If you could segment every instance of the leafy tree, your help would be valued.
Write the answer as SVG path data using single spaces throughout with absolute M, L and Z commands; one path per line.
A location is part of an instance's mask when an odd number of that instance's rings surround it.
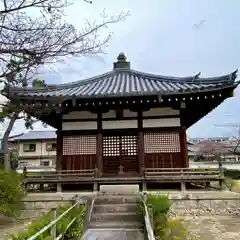
M 17 169 L 18 165 L 18 155 L 16 151 L 10 150 L 9 151 L 9 155 L 10 167 L 12 171 L 15 171 Z M 0 170 L 4 169 L 4 156 L 2 152 L 0 154 Z
M 0 114 L 3 117 L 2 120 L 3 121 L 7 119 L 10 119 L 9 123 L 3 135 L 2 146 L 4 161 L 4 168 L 7 172 L 16 168 L 12 165 L 15 165 L 12 160 L 14 157 L 13 153 L 9 150 L 9 143 L 8 145 L 9 136 L 13 128 L 15 122 L 19 119 L 24 119 L 25 121 L 25 127 L 28 128 L 32 128 L 33 124 L 38 120 L 32 118 L 31 116 L 27 114 L 22 111 L 22 108 L 19 103 L 15 102 L 7 101 L 2 106 L 2 111 Z M 32 82 L 32 86 L 38 88 L 43 87 L 45 84 L 43 80 L 38 79 L 34 79 Z
M 215 142 L 207 140 L 205 141 L 203 141 L 196 145 L 197 149 L 197 159 L 195 160 L 199 160 L 204 159 L 210 161 L 215 160 L 213 159 L 219 160 L 219 157 L 223 155 L 227 151 L 227 147 L 224 143 L 220 142 Z
M 45 87 L 44 81 L 38 80 L 32 81 L 35 74 L 38 69 L 45 64 L 53 64 L 60 61 L 64 61 L 65 57 L 70 56 L 76 57 L 94 55 L 104 52 L 104 47 L 113 35 L 109 34 L 100 39 L 100 30 L 104 29 L 110 24 L 124 20 L 128 13 L 121 13 L 118 15 L 109 17 L 103 14 L 101 22 L 91 21 L 87 21 L 83 29 L 78 30 L 71 24 L 67 23 L 64 19 L 64 12 L 67 7 L 75 1 L 69 0 L 3 0 L 0 8 L 0 78 L 10 86 L 19 87 L 25 87 L 32 84 L 38 87 Z M 31 127 L 34 122 L 32 118 L 22 111 L 20 104 L 7 102 L 4 106 L 2 118 L 9 118 L 10 120 L 3 137 L 4 167 L 6 171 L 10 170 L 8 138 L 16 120 L 20 118 L 25 119 L 27 127 Z M 92 3 L 91 1 L 86 0 L 83 2 Z

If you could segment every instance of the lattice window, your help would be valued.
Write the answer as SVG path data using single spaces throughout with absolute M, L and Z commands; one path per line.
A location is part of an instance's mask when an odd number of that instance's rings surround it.
M 123 152 L 121 152 L 123 156 L 126 155 L 124 156 L 128 155 L 127 156 L 133 155 L 137 155 L 137 149 L 138 151 L 137 144 L 137 136 L 122 136 L 121 139 L 121 151 Z
M 104 137 L 103 138 L 103 156 L 120 156 L 120 155 L 124 156 L 137 155 L 137 149 L 138 151 L 137 144 L 137 136 L 106 136 Z
M 120 144 L 120 140 L 119 136 L 107 136 L 103 137 L 103 156 L 119 156 L 120 154 L 120 147 L 119 149 Z
M 63 139 L 63 155 L 87 155 L 96 154 L 96 136 L 91 136 L 88 135 L 84 136 L 64 136 Z
M 144 136 L 144 149 L 145 153 L 161 153 L 180 152 L 180 138 L 179 133 L 145 133 Z

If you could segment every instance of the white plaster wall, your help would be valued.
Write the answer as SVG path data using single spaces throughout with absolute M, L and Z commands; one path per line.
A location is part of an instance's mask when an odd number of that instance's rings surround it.
M 133 128 L 137 128 L 137 120 L 118 120 L 114 121 L 103 121 L 102 125 L 103 129 L 124 129 Z
M 96 130 L 97 128 L 97 121 L 85 121 L 83 122 L 63 122 L 62 125 L 62 129 L 63 131 L 72 130 Z
M 124 110 L 123 111 L 123 116 L 126 117 L 137 117 L 138 116 L 137 112 L 133 112 L 127 109 L 126 109 Z
M 146 117 L 151 116 L 149 117 L 156 116 L 166 116 L 179 115 L 179 110 L 175 110 L 171 108 L 166 108 L 168 107 L 164 108 L 153 108 L 148 111 L 143 112 L 143 116 Z M 97 114 L 92 113 L 88 111 L 73 111 L 71 112 L 62 116 L 62 117 L 64 120 L 75 119 L 97 119 Z M 124 109 L 123 112 L 123 116 L 126 117 L 137 117 L 137 112 L 133 112 L 128 109 Z M 104 112 L 102 118 L 116 118 L 116 111 L 114 110 L 110 110 L 109 112 L 105 113 Z
M 97 114 L 92 113 L 88 111 L 73 111 L 67 114 L 64 114 L 62 117 L 62 119 L 97 119 Z
M 109 112 L 105 113 L 103 113 L 102 118 L 116 118 L 116 111 L 114 110 L 110 110 Z
M 143 117 L 154 116 L 166 116 L 179 115 L 180 113 L 180 111 L 179 110 L 175 110 L 171 108 L 165 107 L 167 108 L 152 108 L 148 111 L 143 112 Z
M 164 118 L 160 119 L 147 119 L 143 120 L 143 127 L 146 128 L 163 127 L 179 127 L 181 126 L 180 122 L 180 118 Z

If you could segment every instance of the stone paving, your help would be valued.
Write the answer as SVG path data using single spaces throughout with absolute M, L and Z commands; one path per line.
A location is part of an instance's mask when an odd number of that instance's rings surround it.
M 188 230 L 193 234 L 200 237 L 200 240 L 236 240 L 240 239 L 240 221 L 239 217 L 229 216 L 224 217 L 220 216 L 204 216 L 194 217 L 189 216 L 183 218 L 187 222 Z
M 190 232 L 194 235 L 200 237 L 200 240 L 236 240 L 240 239 L 240 195 L 235 193 L 229 192 L 212 192 L 207 194 L 203 192 L 199 193 L 191 193 L 193 197 L 212 198 L 229 198 L 229 200 L 200 200 L 199 202 L 191 200 L 183 201 L 179 201 L 174 204 L 172 208 L 174 213 L 176 214 L 175 217 L 183 219 L 187 223 L 187 227 Z M 235 198 L 235 196 L 239 200 L 233 200 L 230 198 Z

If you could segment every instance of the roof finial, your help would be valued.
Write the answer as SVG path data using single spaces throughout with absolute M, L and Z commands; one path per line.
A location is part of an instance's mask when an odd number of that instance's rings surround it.
M 114 63 L 113 66 L 114 69 L 130 69 L 130 62 L 128 62 L 126 61 L 126 57 L 124 53 L 120 53 L 117 58 L 117 62 Z
M 126 57 L 124 53 L 122 51 L 118 56 L 117 58 L 118 62 L 125 62 L 126 61 Z

